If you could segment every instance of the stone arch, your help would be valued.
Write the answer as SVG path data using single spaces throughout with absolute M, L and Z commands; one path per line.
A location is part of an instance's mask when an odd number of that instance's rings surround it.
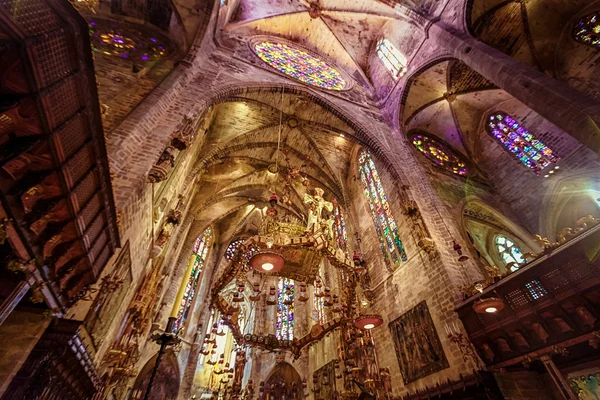
M 397 121 L 398 128 L 403 132 L 405 124 L 403 120 L 403 115 L 410 92 L 413 85 L 419 76 L 431 68 L 443 62 L 456 59 L 448 54 L 443 56 L 440 56 L 427 60 L 420 66 L 411 73 L 406 76 L 406 84 L 402 88 L 399 94 L 399 103 L 398 112 L 394 114 Z
M 286 83 L 279 83 L 275 85 L 254 84 L 236 85 L 226 87 L 212 95 L 209 99 L 204 101 L 196 107 L 195 112 L 198 112 L 213 106 L 219 104 L 229 101 L 229 98 L 255 92 L 270 90 L 278 91 L 283 89 L 288 94 L 300 94 L 305 96 L 312 101 L 337 117 L 345 123 L 356 133 L 349 138 L 357 143 L 370 149 L 374 155 L 384 163 L 396 179 L 400 179 L 405 180 L 401 171 L 394 167 L 394 164 L 387 152 L 384 145 L 374 132 L 368 128 L 363 123 L 359 122 L 357 117 L 344 110 L 312 89 Z M 391 130 L 391 128 L 381 122 L 381 126 Z M 190 174 L 191 176 L 187 179 L 193 179 L 194 174 Z
M 280 362 L 273 367 L 273 368 L 265 381 L 265 390 L 269 391 L 270 396 L 269 398 L 273 400 L 283 400 L 289 398 L 299 399 L 303 398 L 302 380 L 300 375 L 292 365 L 286 362 Z M 293 394 L 294 390 L 296 391 L 296 395 Z
M 537 253 L 541 251 L 540 247 L 533 239 L 530 233 L 495 208 L 484 201 L 476 197 L 469 197 L 463 201 L 461 208 L 461 216 L 460 221 L 464 236 L 475 249 L 483 264 L 492 265 L 496 265 L 503 270 L 504 264 L 496 249 L 494 240 L 499 235 L 505 236 L 513 240 L 524 253 L 528 252 Z
M 181 377 L 179 367 L 175 353 L 169 350 L 162 356 L 149 396 L 149 400 L 173 400 L 177 399 L 179 390 Z M 146 362 L 140 371 L 133 386 L 133 391 L 132 400 L 143 399 L 154 368 L 156 364 L 158 354 L 155 355 Z
M 544 211 L 540 216 L 540 225 L 545 236 L 552 241 L 557 240 L 557 236 L 563 228 L 577 228 L 577 220 L 588 215 L 596 217 L 600 217 L 600 178 L 592 175 L 583 174 L 578 176 L 568 176 L 561 179 L 548 192 L 544 206 Z

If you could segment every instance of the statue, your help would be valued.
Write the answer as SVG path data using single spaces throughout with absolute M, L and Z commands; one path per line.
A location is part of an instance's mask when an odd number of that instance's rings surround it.
M 321 227 L 323 232 L 328 243 L 331 247 L 335 248 L 335 232 L 333 226 L 335 223 L 335 217 L 331 214 L 328 219 L 323 221 L 322 220 Z
M 179 151 L 173 146 L 169 145 L 164 149 L 155 165 L 151 169 L 148 176 L 148 182 L 157 183 L 166 180 L 170 171 L 174 167 L 175 163 L 175 159 Z
M 316 233 L 321 227 L 321 215 L 324 208 L 331 212 L 333 209 L 333 204 L 323 199 L 324 190 L 320 188 L 316 188 L 314 197 L 307 193 L 304 197 L 304 203 L 309 204 L 309 209 L 308 222 L 306 232 L 310 234 Z

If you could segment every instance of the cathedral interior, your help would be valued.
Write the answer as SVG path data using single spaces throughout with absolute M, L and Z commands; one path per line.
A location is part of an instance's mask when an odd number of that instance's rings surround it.
M 600 0 L 0 0 L 0 400 L 243 400 L 600 399 Z

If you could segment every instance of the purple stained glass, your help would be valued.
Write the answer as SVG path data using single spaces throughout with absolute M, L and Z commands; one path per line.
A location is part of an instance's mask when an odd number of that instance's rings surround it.
M 412 140 L 414 146 L 426 157 L 432 162 L 440 167 L 445 169 L 455 174 L 463 176 L 467 175 L 467 169 L 466 165 L 453 151 L 440 141 L 432 137 L 420 134 L 414 136 Z
M 118 26 L 103 20 L 90 21 L 89 26 L 90 40 L 94 51 L 104 54 L 132 60 L 132 62 L 142 64 L 139 66 L 143 66 L 150 61 L 157 61 L 166 55 L 165 43 L 152 37 L 150 37 L 145 33 L 132 27 Z
M 552 163 L 558 162 L 560 158 L 556 156 L 552 150 L 534 137 L 531 133 L 510 116 L 502 113 L 496 113 L 488 117 L 487 130 L 517 158 L 525 165 L 533 170 L 539 175 L 540 171 Z
M 316 57 L 304 51 L 280 43 L 265 41 L 255 45 L 255 52 L 262 60 L 277 70 L 293 78 L 314 86 L 332 90 L 342 90 L 347 87 L 347 83 L 343 78 L 341 73 L 332 66 Z
M 294 281 L 288 278 L 280 278 L 278 285 L 278 294 L 276 324 L 276 337 L 280 340 L 293 340 L 294 336 Z
M 359 156 L 359 166 L 360 178 L 363 185 L 371 213 L 378 236 L 380 240 L 380 244 L 386 263 L 396 266 L 402 261 L 407 261 L 407 256 L 399 236 L 398 229 L 388 203 L 387 198 L 371 155 L 369 151 L 363 150 Z
M 574 27 L 573 33 L 575 40 L 579 42 L 596 48 L 600 48 L 600 12 L 596 12 L 581 19 L 580 19 Z

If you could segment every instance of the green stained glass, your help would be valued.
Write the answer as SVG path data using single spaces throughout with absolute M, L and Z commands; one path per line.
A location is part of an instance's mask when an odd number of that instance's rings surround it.
M 415 147 L 426 157 L 433 163 L 438 166 L 455 174 L 463 176 L 467 174 L 466 164 L 447 146 L 440 141 L 432 137 L 421 134 L 413 136 L 412 142 Z
M 194 257 L 194 263 L 192 267 L 191 273 L 185 288 L 184 295 L 181 301 L 174 326 L 174 331 L 180 330 L 189 316 L 191 306 L 198 288 L 201 273 L 203 269 L 211 240 L 212 238 L 212 230 L 209 226 L 196 240 L 193 248 L 192 257 Z
M 335 90 L 342 90 L 347 87 L 347 83 L 343 78 L 340 72 L 332 66 L 316 57 L 306 52 L 281 43 L 266 41 L 255 45 L 255 52 L 261 59 L 275 69 L 293 78 L 308 84 L 326 89 Z
M 406 261 L 407 257 L 404 248 L 400 239 L 397 227 L 389 206 L 386 195 L 370 153 L 365 149 L 359 156 L 359 175 L 365 192 L 380 244 L 386 263 L 397 265 L 402 261 Z

